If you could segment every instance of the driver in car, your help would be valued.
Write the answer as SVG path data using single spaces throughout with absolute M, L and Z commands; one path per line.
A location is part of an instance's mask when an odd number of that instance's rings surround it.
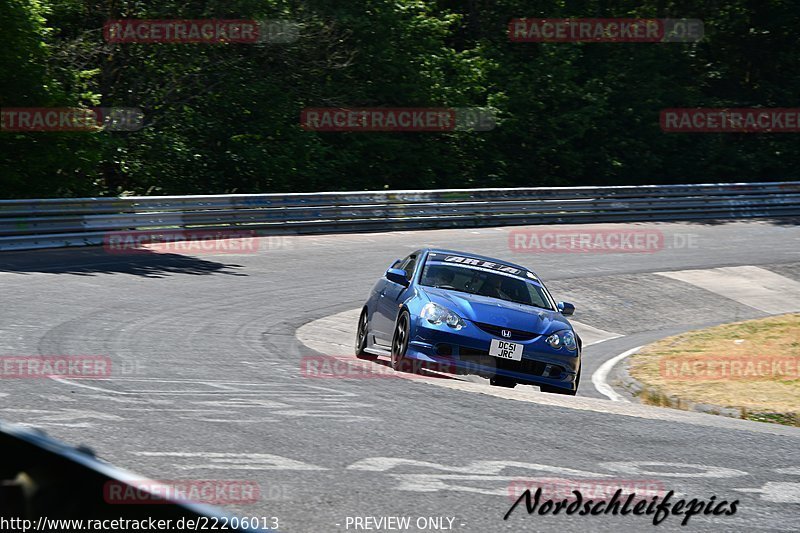
M 432 278 L 431 282 L 434 287 L 441 287 L 443 286 L 452 287 L 453 282 L 455 275 L 451 269 L 447 268 L 443 268 L 435 268 L 432 274 Z
M 508 285 L 503 283 L 505 280 L 499 276 L 490 276 L 481 287 L 479 294 L 484 296 L 507 300 L 513 300 L 504 290 L 509 288 Z

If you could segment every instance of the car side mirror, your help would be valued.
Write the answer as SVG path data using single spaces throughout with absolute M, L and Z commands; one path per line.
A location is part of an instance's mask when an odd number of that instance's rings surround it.
M 385 272 L 385 277 L 390 281 L 401 285 L 405 287 L 409 286 L 409 281 L 406 277 L 406 274 L 404 270 L 395 268 L 390 268 Z
M 575 311 L 575 307 L 573 304 L 566 302 L 558 302 L 557 306 L 560 313 L 565 316 L 572 316 Z

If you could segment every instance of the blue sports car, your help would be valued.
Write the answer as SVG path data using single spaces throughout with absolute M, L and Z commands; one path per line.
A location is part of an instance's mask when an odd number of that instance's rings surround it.
M 458 374 L 474 374 L 489 378 L 492 385 L 512 387 L 518 383 L 536 385 L 545 392 L 575 395 L 580 381 L 582 341 L 566 318 L 574 313 L 574 305 L 563 302 L 556 303 L 538 276 L 522 266 L 478 255 L 439 249 L 422 249 L 396 261 L 374 287 L 360 315 L 356 339 L 356 356 L 366 360 L 388 355 L 395 370 L 418 372 L 421 366 L 452 369 Z

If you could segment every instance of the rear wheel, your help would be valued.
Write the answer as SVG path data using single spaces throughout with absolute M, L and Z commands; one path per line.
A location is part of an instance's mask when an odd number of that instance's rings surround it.
M 361 314 L 359 319 L 355 344 L 355 351 L 356 357 L 360 359 L 371 360 L 377 359 L 377 356 L 366 352 L 365 349 L 367 344 L 368 328 L 368 318 L 367 311 L 365 308 Z
M 406 353 L 408 348 L 410 329 L 410 320 L 408 312 L 403 310 L 397 320 L 392 342 L 391 357 L 391 365 L 394 370 L 405 372 L 418 373 L 420 366 L 419 361 L 406 358 Z

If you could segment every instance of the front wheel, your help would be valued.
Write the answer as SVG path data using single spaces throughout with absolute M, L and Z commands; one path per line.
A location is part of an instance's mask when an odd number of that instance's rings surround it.
M 359 319 L 355 344 L 355 353 L 357 358 L 367 360 L 373 360 L 377 359 L 377 356 L 366 352 L 365 349 L 367 344 L 368 328 L 368 318 L 367 311 L 365 308 L 361 314 Z
M 419 361 L 406 358 L 406 353 L 408 348 L 410 331 L 410 320 L 409 313 L 403 310 L 397 320 L 392 342 L 391 357 L 391 366 L 396 371 L 418 373 L 420 366 Z

